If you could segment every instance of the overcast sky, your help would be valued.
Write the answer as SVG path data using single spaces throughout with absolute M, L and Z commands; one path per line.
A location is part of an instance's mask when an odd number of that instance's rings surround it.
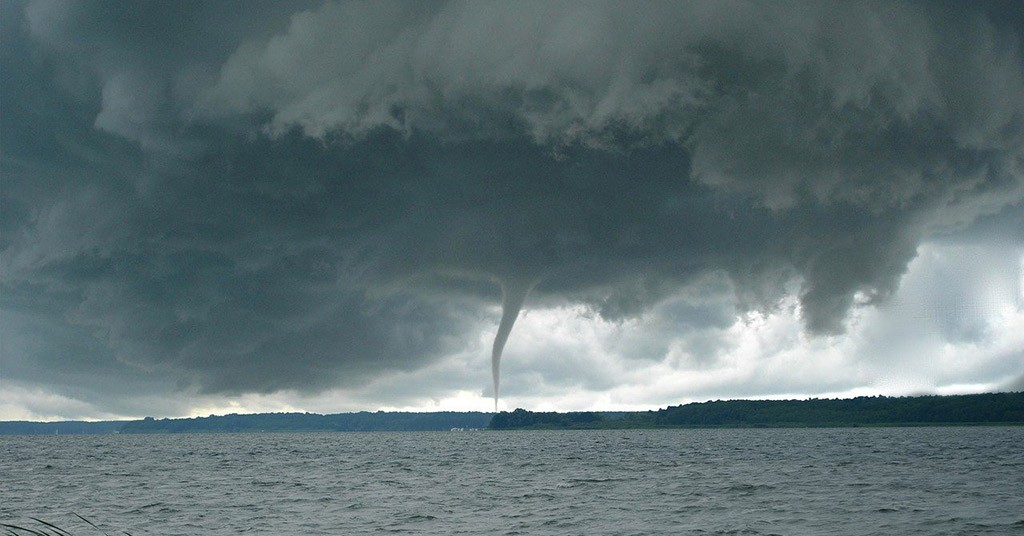
M 707 399 L 962 393 L 1024 388 L 1024 11 L 1017 2 L 463 2 L 95 2 L 2 0 L 0 44 L 0 419 L 96 419 L 264 411 L 493 410 L 492 348 L 501 323 L 512 329 L 503 351 L 499 408 L 540 410 L 647 409 Z

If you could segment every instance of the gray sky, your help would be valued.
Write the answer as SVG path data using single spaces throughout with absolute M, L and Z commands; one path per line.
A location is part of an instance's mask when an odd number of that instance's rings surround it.
M 1024 17 L 1015 2 L 643 2 L 45 2 L 5 0 L 0 10 L 0 419 L 108 418 L 254 411 L 491 410 L 491 348 L 502 314 L 502 288 L 531 288 L 504 349 L 500 408 L 643 409 L 713 398 L 980 392 L 1024 386 Z

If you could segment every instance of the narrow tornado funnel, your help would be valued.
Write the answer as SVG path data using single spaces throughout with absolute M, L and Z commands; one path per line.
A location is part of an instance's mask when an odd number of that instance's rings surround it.
M 497 411 L 500 388 L 500 363 L 503 350 L 526 297 L 532 287 L 532 283 L 512 281 L 503 281 L 501 284 L 503 296 L 502 305 L 502 316 L 494 339 L 492 351 L 492 372 L 494 387 L 494 393 L 495 411 Z

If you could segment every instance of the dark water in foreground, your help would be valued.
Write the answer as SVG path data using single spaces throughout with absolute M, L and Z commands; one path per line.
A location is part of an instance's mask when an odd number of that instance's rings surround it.
M 936 428 L 393 433 L 0 437 L 0 522 L 31 525 L 30 516 L 50 521 L 78 535 L 100 534 L 71 514 L 81 513 L 111 534 L 166 535 L 411 533 L 416 534 L 811 534 L 1024 534 L 1024 427 L 1004 428 Z

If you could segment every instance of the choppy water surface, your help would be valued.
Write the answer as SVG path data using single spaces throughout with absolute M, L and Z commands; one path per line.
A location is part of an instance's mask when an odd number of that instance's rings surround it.
M 168 535 L 417 533 L 423 534 L 1022 534 L 1024 523 L 1024 428 L 981 428 L 700 430 L 537 432 L 387 433 L 0 437 L 0 522 L 31 524 L 30 516 L 53 522 L 78 535 L 99 534 L 71 514 L 84 515 L 111 533 Z

